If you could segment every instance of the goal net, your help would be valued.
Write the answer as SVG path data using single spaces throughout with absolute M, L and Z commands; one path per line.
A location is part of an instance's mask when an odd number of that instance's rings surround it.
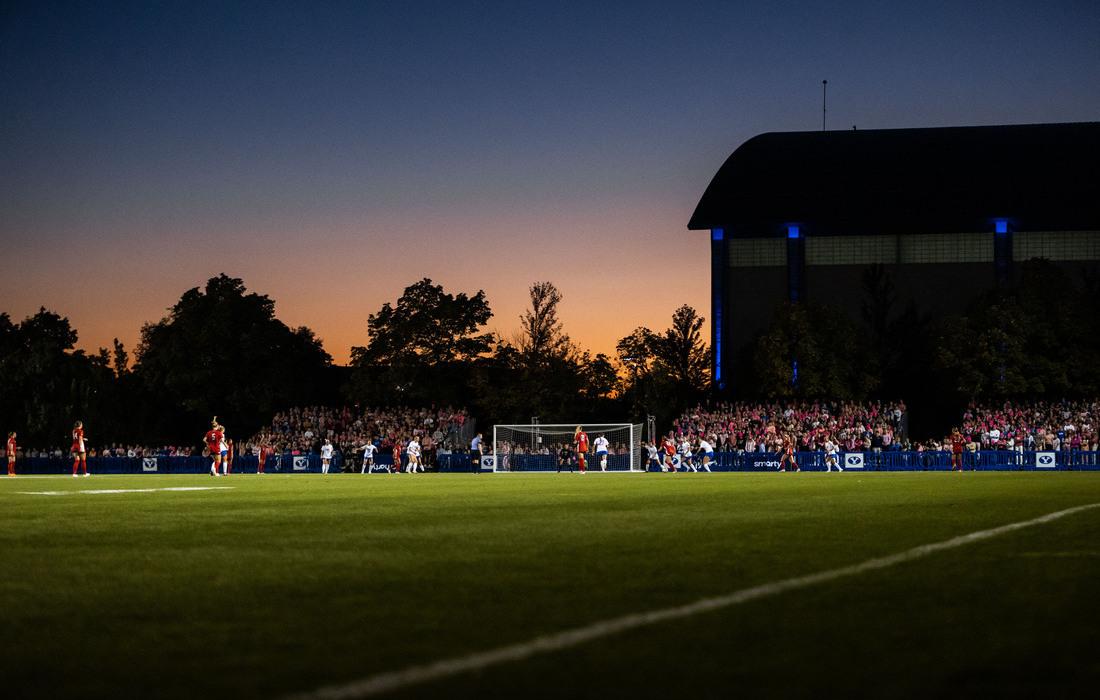
M 527 425 L 495 425 L 493 431 L 492 464 L 482 463 L 482 469 L 504 472 L 522 472 L 549 471 L 577 469 L 574 436 L 577 424 L 531 424 Z M 588 471 L 614 471 L 619 472 L 642 471 L 642 424 L 580 424 L 589 439 L 586 462 Z M 602 436 L 608 442 L 606 465 L 601 464 L 603 456 L 597 456 L 597 439 Z M 563 461 L 561 452 L 563 447 L 568 448 L 571 457 Z

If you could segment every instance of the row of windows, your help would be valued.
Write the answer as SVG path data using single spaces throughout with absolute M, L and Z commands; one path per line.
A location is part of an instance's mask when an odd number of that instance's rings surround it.
M 756 267 L 785 266 L 787 261 L 786 240 L 773 238 L 760 238 L 758 239 L 733 239 L 728 242 L 730 267 Z
M 954 263 L 986 263 L 994 261 L 994 233 L 968 233 L 964 234 L 944 234 L 805 237 L 805 259 L 807 265 L 933 264 Z M 1013 260 L 1023 260 L 1038 257 L 1059 261 L 1084 260 L 1100 260 L 1100 232 L 1018 232 L 1013 235 Z M 766 238 L 762 239 L 735 239 L 728 242 L 730 267 L 765 267 L 786 265 L 786 239 Z
M 1100 260 L 1100 232 L 1092 231 L 1088 232 L 1021 232 L 1013 234 L 1013 260 L 1027 260 L 1033 258 L 1044 258 L 1057 261 Z
M 924 235 L 848 236 L 806 238 L 806 264 L 811 265 L 902 264 L 968 263 L 993 262 L 993 236 L 989 234 L 928 234 Z

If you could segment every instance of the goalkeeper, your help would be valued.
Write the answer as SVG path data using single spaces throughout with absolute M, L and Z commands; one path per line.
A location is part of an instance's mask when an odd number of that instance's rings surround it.
M 563 466 L 567 467 L 570 472 L 575 472 L 574 468 L 573 453 L 569 445 L 563 444 L 560 449 L 558 455 L 558 465 L 557 472 L 560 473 Z

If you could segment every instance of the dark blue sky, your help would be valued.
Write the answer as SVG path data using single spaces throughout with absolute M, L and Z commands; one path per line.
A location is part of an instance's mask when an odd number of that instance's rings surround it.
M 453 2 L 69 3 L 6 3 L 0 13 L 0 231 L 9 272 L 0 283 L 1 308 L 20 318 L 43 303 L 71 317 L 88 346 L 120 336 L 132 343 L 142 322 L 157 319 L 181 291 L 223 270 L 272 295 L 287 321 L 314 326 L 338 360 L 365 337 L 365 317 L 422 275 L 466 291 L 486 288 L 501 332 L 513 331 L 528 283 L 551 278 L 566 292 L 566 318 L 585 345 L 604 351 L 639 323 L 662 327 L 675 307 L 687 301 L 708 314 L 706 240 L 684 228 L 696 200 L 728 153 L 756 132 L 821 128 L 821 79 L 829 79 L 829 128 L 879 128 L 1100 119 L 1100 2 L 901 3 L 682 3 Z M 621 294 L 640 301 L 606 319 L 607 302 Z M 669 274 L 646 280 L 644 268 L 664 259 Z M 74 286 L 54 284 L 76 257 Z

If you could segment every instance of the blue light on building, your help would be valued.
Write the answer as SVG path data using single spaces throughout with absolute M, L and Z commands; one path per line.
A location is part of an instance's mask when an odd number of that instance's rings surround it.
M 725 233 L 724 228 L 711 228 L 712 300 L 712 316 L 713 320 L 712 333 L 713 375 L 715 383 L 720 390 L 725 388 L 723 365 L 724 327 L 724 307 L 727 273 L 728 245 L 725 241 Z
M 1008 221 L 1005 219 L 996 219 L 995 222 L 995 232 L 998 234 L 1008 234 Z
M 787 237 L 790 239 L 797 239 L 801 237 L 800 230 L 800 226 L 792 224 L 787 226 Z

